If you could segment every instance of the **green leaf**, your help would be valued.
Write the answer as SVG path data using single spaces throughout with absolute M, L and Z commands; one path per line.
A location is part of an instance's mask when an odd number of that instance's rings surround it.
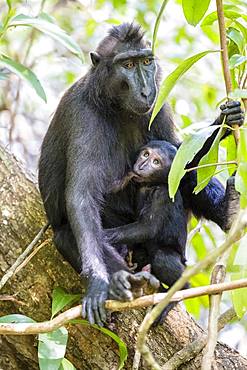
M 49 16 L 45 12 L 36 17 L 27 16 L 23 14 L 18 15 L 10 20 L 8 27 L 19 26 L 31 26 L 36 29 L 48 35 L 52 38 L 59 42 L 63 45 L 69 50 L 76 55 L 83 61 L 83 55 L 82 51 L 77 43 L 63 30 L 51 21 Z
M 90 30 L 87 30 L 87 31 L 88 36 L 93 35 L 92 29 L 93 27 L 94 31 L 97 25 L 97 22 L 94 20 L 90 19 L 86 22 L 89 23 L 91 23 L 89 28 L 91 28 L 90 32 L 88 32 Z M 115 18 L 108 18 L 110 19 L 106 19 L 105 22 L 110 24 L 113 25 L 117 25 L 117 26 L 121 24 L 122 22 L 122 20 Z M 91 25 L 92 23 L 92 27 Z
M 76 369 L 72 363 L 68 360 L 65 358 L 64 358 L 61 363 L 59 369 L 60 370 L 76 370 Z
M 234 98 L 238 98 L 247 99 L 247 89 L 236 89 L 230 93 L 229 96 L 229 97 Z
M 76 320 L 71 320 L 70 323 L 75 324 L 80 324 L 84 325 L 91 326 L 96 329 L 100 331 L 110 337 L 118 344 L 120 361 L 119 362 L 118 369 L 116 370 L 121 370 L 123 367 L 126 360 L 128 356 L 127 346 L 126 345 L 119 336 L 118 336 L 114 333 L 108 329 L 101 327 L 97 325 L 90 325 L 88 322 L 88 321 L 80 319 L 74 319 Z
M 151 126 L 152 123 L 155 117 L 158 113 L 162 107 L 166 99 L 178 80 L 199 60 L 206 55 L 210 53 L 218 52 L 219 51 L 208 50 L 203 52 L 202 52 L 191 57 L 182 62 L 170 75 L 168 75 L 161 85 L 159 94 L 155 105 L 152 114 L 149 126 Z
M 201 27 L 208 26 L 208 25 L 212 25 L 218 18 L 217 12 L 215 11 L 206 16 L 201 24 Z M 224 16 L 229 19 L 234 20 L 242 17 L 242 14 L 239 13 L 234 11 L 229 10 L 225 10 L 225 6 L 224 9 Z
M 246 41 L 247 41 L 247 28 L 241 24 L 241 23 L 236 20 L 234 20 L 235 27 L 236 27 L 240 30 Z
M 216 10 L 215 12 L 213 12 L 206 16 L 201 24 L 201 27 L 212 25 L 218 18 Z
M 55 18 L 48 14 L 44 12 L 42 12 L 39 14 L 39 18 L 49 22 L 55 25 L 56 23 L 56 22 Z
M 41 98 L 46 102 L 46 96 L 44 90 L 37 77 L 30 69 L 6 56 L 7 55 L 0 55 L 0 64 L 4 65 L 9 70 L 17 75 L 22 79 L 29 83 L 30 86 L 36 91 L 37 95 Z
M 243 162 L 238 165 L 238 167 L 237 172 L 235 178 L 235 185 L 236 189 L 240 194 L 240 204 L 241 208 L 243 208 L 247 207 L 247 163 L 243 163 Z
M 16 14 L 16 10 L 12 8 L 8 8 L 8 10 L 7 15 L 3 17 L 3 24 L 1 24 L 1 34 L 0 36 L 4 36 L 3 35 L 7 29 L 9 24 L 9 20 Z
M 0 82 L 2 80 L 6 80 L 8 77 L 8 73 L 2 72 L 0 72 Z
M 234 264 L 239 266 L 244 267 L 245 270 L 247 267 L 247 255 L 246 251 L 247 239 L 247 234 L 245 234 L 241 239 L 239 243 L 239 244 L 234 260 Z
M 198 184 L 195 188 L 193 192 L 197 194 L 206 186 L 213 176 L 217 167 L 215 164 L 214 166 L 210 166 L 201 168 L 198 168 L 197 173 L 197 184 Z M 210 164 L 218 162 L 218 150 L 222 131 L 222 127 L 217 134 L 212 145 L 210 149 L 206 155 L 204 155 L 200 161 L 198 166 L 201 166 L 206 164 Z M 202 186 L 203 183 L 203 188 Z
M 240 140 L 237 151 L 237 159 L 239 164 L 238 167 L 235 179 L 235 185 L 236 189 L 240 194 L 240 202 L 241 208 L 245 208 L 247 205 L 247 129 L 245 125 L 244 127 L 240 129 Z
M 219 35 L 213 27 L 209 26 L 204 26 L 202 27 L 201 25 L 201 28 L 203 32 L 213 43 L 214 44 L 218 45 L 219 43 Z
M 210 280 L 208 274 L 204 273 L 199 273 L 195 275 L 190 279 L 193 287 L 197 287 L 201 286 L 208 285 L 210 284 Z
M 246 62 L 247 61 L 247 57 L 239 54 L 236 54 L 232 55 L 229 61 L 229 65 L 230 69 L 232 69 Z
M 63 289 L 58 287 L 53 290 L 52 299 L 52 318 L 60 311 L 66 306 L 70 304 L 70 305 L 80 300 L 81 299 L 81 295 L 79 294 L 70 294 L 66 293 Z
M 121 338 L 114 333 L 108 329 L 102 327 L 98 327 L 99 330 L 110 337 L 118 344 L 120 361 L 119 363 L 118 370 L 121 370 L 124 366 L 124 364 L 127 358 L 128 354 L 127 347 L 125 343 L 121 340 Z
M 201 304 L 199 298 L 200 297 L 195 297 L 197 298 L 192 298 L 184 300 L 184 302 L 183 302 L 187 311 L 192 315 L 193 315 L 196 320 L 199 320 L 200 318 Z
M 199 131 L 193 134 L 186 136 L 183 142 L 179 148 L 173 161 L 169 174 L 168 178 L 169 190 L 169 194 L 172 199 L 175 195 L 179 186 L 180 181 L 185 174 L 186 173 L 185 168 L 187 163 L 191 162 L 196 154 L 202 147 L 207 139 L 215 130 L 219 128 L 219 126 L 215 125 L 214 126 L 210 126 Z
M 226 271 L 230 273 L 233 272 L 239 272 L 240 270 L 239 266 L 238 266 L 235 264 L 234 263 L 235 258 L 239 245 L 239 243 L 237 242 L 235 243 L 233 243 L 231 247 L 230 253 L 227 259 L 227 269 Z
M 43 334 L 39 334 L 38 338 L 39 342 L 38 347 L 38 352 L 39 366 L 40 370 L 58 370 L 64 357 L 66 350 L 68 335 L 68 331 L 64 326 L 52 332 Z
M 238 54 L 239 52 L 238 46 L 237 46 L 231 39 L 229 43 L 228 41 L 228 54 L 229 60 L 234 54 Z
M 238 146 L 237 157 L 239 162 L 247 162 L 247 125 L 244 125 L 240 130 L 240 142 Z
M 7 0 L 7 3 L 9 10 L 12 8 L 11 0 Z
M 208 252 L 203 238 L 201 234 L 198 231 L 193 237 L 191 241 L 191 243 L 196 254 L 198 258 L 198 260 L 201 260 L 206 257 L 206 256 Z
M 37 321 L 35 321 L 29 317 L 26 316 L 21 314 L 13 314 L 9 315 L 0 317 L 0 323 L 34 323 Z
M 157 17 L 156 20 L 154 28 L 152 43 L 152 52 L 154 53 L 155 44 L 159 27 L 164 10 L 168 2 L 168 0 L 163 0 L 163 2 Z
M 207 177 L 202 181 L 203 182 L 198 183 L 193 192 L 196 194 L 198 194 L 208 183 L 212 177 L 211 175 Z M 223 172 L 227 169 L 226 168 L 222 168 L 224 169 L 218 170 L 214 173 L 214 176 L 218 175 L 218 174 Z M 236 168 L 236 166 L 233 167 Z
M 207 296 L 202 296 L 200 297 L 193 298 L 191 299 L 187 299 L 184 301 L 186 308 L 191 313 L 198 319 L 200 318 L 200 311 L 202 307 L 208 308 L 209 306 L 209 301 Z M 191 278 L 190 281 L 192 287 L 197 287 L 207 285 L 209 284 L 209 276 L 205 273 L 199 273 Z
M 236 76 L 235 69 L 231 69 L 230 72 L 231 79 L 232 83 L 232 86 L 234 90 L 238 88 L 238 84 Z
M 185 115 L 181 114 L 181 118 L 183 122 L 182 128 L 185 128 L 191 125 L 192 121 L 191 118 Z
M 226 145 L 227 151 L 227 161 L 232 161 L 236 160 L 237 156 L 237 149 L 235 140 L 233 135 L 229 135 L 224 141 L 226 142 L 227 146 Z M 228 172 L 230 176 L 237 170 L 237 166 L 234 166 L 228 165 Z
M 242 10 L 242 8 L 237 5 L 233 4 L 233 2 L 236 3 L 240 1 L 238 0 L 234 0 L 229 4 L 227 5 L 226 3 L 224 6 L 224 12 L 228 10 L 233 11 L 240 13 Z M 243 0 L 239 0 L 241 1 Z
M 227 34 L 228 38 L 232 40 L 238 47 L 240 54 L 243 51 L 244 47 L 244 39 L 241 33 L 236 29 L 232 27 L 230 27 L 227 32 Z
M 206 226 L 208 225 L 204 223 L 203 225 L 203 229 L 204 229 L 208 237 L 211 241 L 213 247 L 216 248 L 217 248 L 217 243 L 215 237 L 215 235 L 213 231 L 210 227 Z M 206 241 L 208 245 L 208 240 L 206 240 Z
M 205 14 L 209 6 L 210 2 L 210 0 L 206 0 L 202 1 L 198 0 L 182 0 L 182 5 L 184 14 L 186 19 L 188 23 L 194 26 L 196 26 L 201 20 Z
M 243 289 L 238 289 L 232 290 L 231 294 L 232 298 L 233 305 L 238 317 L 241 318 L 243 317 L 247 310 L 247 288 L 241 288 Z M 247 269 L 243 269 L 239 272 L 236 272 L 231 274 L 231 279 L 232 281 L 240 279 L 246 279 L 247 277 Z M 246 248 L 246 243 L 245 246 Z

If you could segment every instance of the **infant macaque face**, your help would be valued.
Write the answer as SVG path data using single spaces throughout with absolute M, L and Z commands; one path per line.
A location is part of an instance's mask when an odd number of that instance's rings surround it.
M 158 148 L 153 148 L 147 147 L 142 149 L 133 167 L 133 174 L 134 172 L 133 180 L 137 182 L 167 182 L 168 175 L 172 161 L 168 152 L 167 154 L 163 149 L 162 151 Z

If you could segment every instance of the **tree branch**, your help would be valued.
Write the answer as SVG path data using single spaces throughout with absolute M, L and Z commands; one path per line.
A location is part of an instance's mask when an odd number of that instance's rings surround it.
M 66 324 L 71 320 L 81 317 L 81 304 L 60 314 L 52 320 L 39 323 L 0 323 L 0 334 L 11 335 L 17 335 L 46 333 L 57 329 Z M 231 282 L 211 285 L 182 290 L 174 294 L 170 301 L 178 302 L 186 299 L 212 294 L 218 294 L 224 291 L 245 288 L 247 287 L 247 277 L 246 279 L 236 280 Z M 121 311 L 151 306 L 160 303 L 169 293 L 157 293 L 155 294 L 141 297 L 130 302 L 122 302 L 110 300 L 106 300 L 106 309 L 113 311 Z
M 202 370 L 211 370 L 211 367 L 214 361 L 214 353 L 217 342 L 218 334 L 218 319 L 220 312 L 220 305 L 222 293 L 215 295 L 211 295 L 209 298 L 210 306 L 208 322 L 208 333 L 207 342 L 204 355 L 203 354 L 202 362 L 201 366 Z M 211 275 L 211 284 L 218 284 L 224 282 L 226 274 L 226 270 L 225 265 L 222 261 L 215 265 Z
M 18 267 L 23 263 L 26 258 L 32 251 L 35 246 L 43 234 L 45 233 L 49 226 L 49 224 L 44 225 L 32 241 L 27 247 L 21 255 L 19 256 L 15 262 L 3 276 L 0 281 L 0 290 L 2 289 L 7 282 L 15 273 Z
M 232 90 L 232 85 L 229 67 L 229 63 L 227 46 L 226 29 L 225 27 L 224 12 L 222 0 L 216 0 L 217 12 L 220 38 L 221 54 L 222 64 L 226 90 L 227 96 L 229 95 L 229 94 Z M 234 130 L 233 133 L 235 139 L 236 145 L 238 145 L 240 137 L 239 129 L 238 125 L 233 125 Z
M 33 249 L 38 242 L 42 235 L 45 233 L 49 226 L 49 224 L 44 225 L 42 228 L 20 256 L 19 256 L 15 262 L 8 270 L 3 276 L 1 280 L 0 281 L 0 290 L 2 289 L 7 282 L 15 273 L 17 269 L 23 262 L 29 254 L 30 253 L 31 253 Z

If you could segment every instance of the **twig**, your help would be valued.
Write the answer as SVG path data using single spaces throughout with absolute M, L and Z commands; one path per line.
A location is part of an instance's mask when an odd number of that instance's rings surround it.
M 19 256 L 15 262 L 3 276 L 0 281 L 0 290 L 2 289 L 7 282 L 14 274 L 19 265 L 23 262 L 28 255 L 33 249 L 43 234 L 45 233 L 49 226 L 49 224 L 44 225 L 32 241 L 27 247 L 21 255 Z
M 234 160 L 232 161 L 219 162 L 213 163 L 205 164 L 193 167 L 186 169 L 185 170 L 186 172 L 190 172 L 194 170 L 196 170 L 202 168 L 213 166 L 217 166 L 233 164 L 237 165 L 238 164 L 236 160 L 235 162 Z
M 223 5 L 222 0 L 216 0 L 217 11 L 218 21 L 220 40 L 221 52 L 222 62 L 223 72 L 225 83 L 226 90 L 227 96 L 232 90 L 232 85 L 230 73 L 229 68 L 229 63 L 227 47 L 227 41 L 225 24 L 224 15 Z
M 186 251 L 187 249 L 187 248 L 190 244 L 195 235 L 200 232 L 200 231 L 202 227 L 203 222 L 201 218 L 195 228 L 192 229 L 189 233 L 187 237 L 186 246 Z
M 15 298 L 15 295 L 0 295 L 0 301 L 11 301 L 18 304 L 19 305 L 25 305 L 25 303 Z
M 179 302 L 186 299 L 198 297 L 206 295 L 217 294 L 222 292 L 241 288 L 245 288 L 247 283 L 247 277 L 246 279 L 242 279 L 224 283 L 205 286 L 198 287 L 177 291 L 172 297 L 170 301 L 173 302 Z M 106 308 L 113 311 L 123 311 L 127 309 L 147 307 L 151 305 L 155 305 L 161 302 L 163 299 L 167 297 L 168 293 L 156 293 L 156 294 L 144 296 L 129 302 L 125 302 L 113 301 L 112 300 L 106 301 Z
M 140 363 L 141 359 L 141 354 L 137 348 L 136 347 L 135 352 L 132 365 L 132 370 L 138 370 L 139 368 Z M 146 313 L 150 312 L 152 310 L 152 306 L 151 306 L 147 308 Z
M 138 370 L 139 368 L 141 357 L 141 355 L 139 351 L 138 352 L 138 348 L 137 350 L 136 348 L 133 360 L 132 369 L 133 370 Z
M 222 0 L 216 0 L 217 12 L 219 30 L 220 38 L 221 53 L 223 72 L 224 77 L 227 96 L 229 95 L 229 94 L 232 90 L 232 85 L 229 67 L 229 63 L 227 47 L 226 29 L 225 26 L 224 13 Z M 235 139 L 236 145 L 238 145 L 240 137 L 239 129 L 238 125 L 233 125 L 234 130 L 233 133 Z
M 243 81 L 242 85 L 242 89 L 245 89 L 247 84 L 247 72 L 246 75 Z
M 163 14 L 165 8 L 168 2 L 168 0 L 164 0 L 160 9 L 157 17 L 156 20 L 154 28 L 152 44 L 152 53 L 154 53 L 156 37 L 157 37 L 158 29 L 160 24 L 161 18 Z
M 16 335 L 46 333 L 57 329 L 66 324 L 71 320 L 81 317 L 81 305 L 78 305 L 60 314 L 52 320 L 39 323 L 18 323 L 14 324 L 0 323 L 0 334 Z M 227 283 L 218 284 L 200 287 L 192 288 L 175 293 L 171 300 L 177 302 L 185 299 L 211 294 L 216 294 L 225 291 L 243 288 L 247 288 L 247 278 L 245 279 L 237 280 Z M 147 307 L 161 302 L 169 293 L 156 293 L 156 294 L 145 296 L 134 300 L 130 302 L 122 302 L 110 300 L 107 300 L 105 305 L 106 309 L 113 311 L 119 311 Z
M 51 239 L 47 239 L 42 243 L 35 249 L 33 251 L 21 264 L 17 267 L 14 273 L 15 274 L 17 274 L 22 268 L 26 266 L 31 259 L 38 253 L 38 251 L 46 245 L 50 243 L 52 241 Z
M 155 320 L 161 313 L 170 301 L 175 292 L 182 288 L 190 278 L 203 269 L 207 268 L 209 266 L 214 263 L 217 258 L 229 249 L 232 245 L 234 243 L 242 237 L 243 231 L 247 224 L 247 211 L 241 209 L 236 219 L 231 228 L 228 236 L 224 243 L 217 249 L 211 252 L 204 260 L 200 261 L 191 268 L 189 269 L 187 268 L 182 275 L 177 281 L 169 290 L 165 298 L 158 304 L 154 307 L 151 313 L 146 315 L 141 325 L 140 324 L 139 332 L 137 340 L 137 346 L 139 350 L 143 356 L 146 362 L 152 367 L 156 369 L 161 369 L 155 360 L 152 354 L 149 350 L 146 344 L 146 339 L 148 331 Z
M 247 86 L 247 72 L 243 82 L 242 87 L 242 89 L 245 89 Z M 243 103 L 245 108 L 245 112 L 247 112 L 247 98 L 242 98 Z
M 209 298 L 210 305 L 208 325 L 208 333 L 207 342 L 204 355 L 202 361 L 202 370 L 211 370 L 212 367 L 215 361 L 214 358 L 214 353 L 217 342 L 218 332 L 218 319 L 220 311 L 220 305 L 222 294 L 212 295 Z M 211 277 L 211 284 L 223 283 L 225 279 L 226 273 L 226 265 L 229 255 L 229 249 L 228 252 L 221 256 L 219 260 L 214 267 Z
M 181 365 L 189 361 L 197 356 L 202 350 L 205 346 L 207 342 L 207 335 L 203 333 L 200 337 L 191 343 L 190 343 L 185 347 L 181 350 L 174 354 L 173 357 L 168 360 L 162 368 L 162 370 L 174 370 L 178 369 Z M 219 317 L 218 324 L 218 331 L 222 330 L 232 319 L 237 318 L 237 316 L 234 309 L 230 308 Z
M 210 306 L 208 324 L 208 333 L 207 342 L 204 354 L 202 359 L 201 370 L 211 370 L 212 365 L 214 361 L 214 353 L 217 342 L 218 334 L 218 319 L 220 312 L 220 305 L 222 294 L 218 294 L 216 295 L 211 295 L 209 298 Z M 224 282 L 226 274 L 226 269 L 225 265 L 222 261 L 215 265 L 211 275 L 211 284 L 218 284 Z

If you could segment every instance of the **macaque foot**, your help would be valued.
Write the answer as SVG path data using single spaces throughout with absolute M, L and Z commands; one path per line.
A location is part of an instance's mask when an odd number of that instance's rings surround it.
M 93 280 L 89 286 L 85 296 L 83 297 L 82 304 L 82 317 L 88 320 L 91 325 L 96 324 L 102 327 L 106 321 L 105 301 L 107 300 L 108 296 L 108 290 L 109 284 L 102 280 Z
M 136 274 L 132 274 L 126 271 L 122 270 L 113 274 L 110 284 L 109 291 L 109 295 L 110 299 L 113 299 L 121 301 L 129 301 L 139 297 L 143 295 L 144 290 L 148 285 L 154 291 L 158 289 L 160 285 L 159 281 L 150 273 L 146 271 L 142 271 Z
M 229 231 L 240 209 L 240 195 L 236 189 L 235 188 L 235 176 L 230 176 L 227 181 L 226 192 L 226 202 L 225 217 L 225 221 L 222 227 L 224 231 Z

